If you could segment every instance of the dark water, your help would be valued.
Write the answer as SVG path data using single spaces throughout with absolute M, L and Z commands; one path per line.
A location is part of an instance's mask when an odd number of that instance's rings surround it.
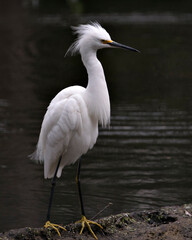
M 192 201 L 192 151 L 191 147 L 192 139 L 192 60 L 191 56 L 192 48 L 191 16 L 185 8 L 183 13 L 177 14 L 174 8 L 172 12 L 148 13 L 142 6 L 137 10 L 141 13 L 134 13 L 135 6 L 131 6 L 130 13 L 119 9 L 122 14 L 114 13 L 111 7 L 104 13 L 98 15 L 100 4 L 93 12 L 92 7 L 83 4 L 77 5 L 64 6 L 57 0 L 54 6 L 43 1 L 23 1 L 15 3 L 11 1 L 3 4 L 0 9 L 0 50 L 0 158 L 0 231 L 27 226 L 41 227 L 45 220 L 50 187 L 50 181 L 43 179 L 43 166 L 34 164 L 26 158 L 34 149 L 38 138 L 41 122 L 47 106 L 51 99 L 63 88 L 70 85 L 79 84 L 85 86 L 87 77 L 79 56 L 64 58 L 65 52 L 74 39 L 71 33 L 70 25 L 85 22 L 91 19 L 96 19 L 102 23 L 115 40 L 132 46 L 142 51 L 141 55 L 118 50 L 102 50 L 98 55 L 104 67 L 110 93 L 112 105 L 111 129 L 100 129 L 100 135 L 94 148 L 83 159 L 81 180 L 86 212 L 88 217 L 92 217 L 111 202 L 113 204 L 99 216 L 105 216 L 122 212 L 140 210 L 169 205 L 183 204 Z M 75 183 L 76 165 L 64 168 L 62 177 L 58 182 L 52 212 L 52 221 L 66 224 L 80 219 L 80 211 Z M 70 14 L 69 11 L 80 12 L 80 15 Z M 162 11 L 167 7 L 163 6 L 158 8 Z

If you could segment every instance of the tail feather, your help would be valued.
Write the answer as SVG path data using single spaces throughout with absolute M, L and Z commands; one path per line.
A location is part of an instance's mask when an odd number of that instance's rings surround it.
M 37 149 L 31 154 L 27 156 L 33 161 L 37 163 L 41 163 L 41 165 L 44 161 L 43 155 L 42 152 Z

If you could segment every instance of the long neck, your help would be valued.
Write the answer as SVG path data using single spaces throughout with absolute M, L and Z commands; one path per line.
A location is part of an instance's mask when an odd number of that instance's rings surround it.
M 103 68 L 100 62 L 97 58 L 96 53 L 95 51 L 89 51 L 91 52 L 85 53 L 87 54 L 81 53 L 83 63 L 87 70 L 88 76 L 88 84 L 86 90 L 87 101 L 88 105 L 89 111 L 93 117 L 94 116 L 102 125 L 106 125 L 109 124 L 110 120 L 110 104 L 108 91 L 104 73 Z

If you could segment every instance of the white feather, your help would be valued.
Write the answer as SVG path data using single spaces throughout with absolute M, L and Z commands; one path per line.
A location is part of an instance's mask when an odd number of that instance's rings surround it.
M 98 122 L 105 126 L 109 124 L 110 120 L 110 104 L 108 91 L 102 66 L 97 58 L 96 53 L 97 50 L 104 47 L 110 47 L 102 44 L 101 40 L 105 39 L 110 40 L 111 39 L 108 33 L 98 23 L 94 23 L 86 25 L 81 25 L 74 28 L 76 34 L 78 34 L 78 40 L 69 48 L 68 52 L 74 53 L 79 51 L 88 74 L 88 83 L 87 88 L 85 88 L 78 86 L 69 87 L 59 92 L 51 102 L 44 117 L 36 150 L 31 156 L 32 159 L 44 162 L 44 178 L 52 178 L 55 172 L 59 157 L 62 156 L 61 163 L 58 170 L 57 177 L 60 177 L 64 166 L 74 163 L 81 155 L 86 153 L 95 144 L 98 134 Z
M 104 28 L 102 28 L 100 24 L 96 22 L 91 22 L 90 24 L 75 26 L 72 27 L 72 29 L 75 35 L 79 35 L 78 36 L 75 42 L 70 46 L 65 55 L 65 56 L 71 54 L 72 56 L 78 53 L 80 53 L 81 48 L 85 45 L 86 47 L 89 42 L 93 43 L 94 38 L 95 39 L 102 40 L 111 40 L 111 38 L 110 36 Z M 105 47 L 107 47 L 106 45 Z

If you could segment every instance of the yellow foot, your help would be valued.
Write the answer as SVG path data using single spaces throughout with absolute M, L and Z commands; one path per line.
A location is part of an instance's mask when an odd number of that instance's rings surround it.
M 49 221 L 47 221 L 44 226 L 46 228 L 52 228 L 57 232 L 60 237 L 61 237 L 61 233 L 60 235 L 59 229 L 62 229 L 66 231 L 67 230 L 63 227 L 57 224 L 54 224 Z
M 96 222 L 89 220 L 84 216 L 81 217 L 83 218 L 75 223 L 81 223 L 82 225 L 82 227 L 80 233 L 81 235 L 85 227 L 85 223 L 86 224 L 89 230 L 95 239 L 98 239 L 91 228 L 90 224 L 94 224 L 101 228 L 102 229 L 104 228 L 99 224 Z

